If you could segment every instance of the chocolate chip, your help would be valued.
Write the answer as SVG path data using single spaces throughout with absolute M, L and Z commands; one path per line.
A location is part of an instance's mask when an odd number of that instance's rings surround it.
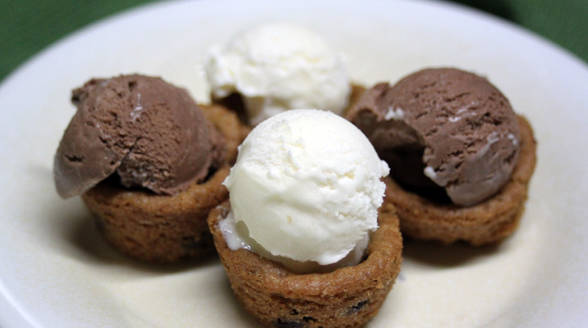
M 303 319 L 304 322 L 315 322 L 318 320 L 310 316 L 304 316 Z
M 363 308 L 368 302 L 368 300 L 363 300 L 365 301 L 361 301 L 355 305 L 354 305 L 348 310 L 347 314 L 352 314 L 357 312 Z
M 298 321 L 283 320 L 280 318 L 278 318 L 274 325 L 277 328 L 303 328 L 305 327 L 305 323 Z
M 206 249 L 210 247 L 211 243 L 209 239 L 204 234 L 200 239 L 196 240 L 194 236 L 186 236 L 182 238 L 182 247 L 185 249 L 191 250 L 198 249 Z

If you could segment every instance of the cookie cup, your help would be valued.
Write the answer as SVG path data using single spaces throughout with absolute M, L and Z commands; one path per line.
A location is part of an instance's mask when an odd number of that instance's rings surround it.
M 324 327 L 360 327 L 376 315 L 391 288 L 400 270 L 402 243 L 398 220 L 393 206 L 386 202 L 379 211 L 379 228 L 372 235 L 363 261 L 357 265 L 342 268 L 326 273 L 296 274 L 286 269 L 281 265 L 244 249 L 230 250 L 217 224 L 230 212 L 230 204 L 226 201 L 210 212 L 208 222 L 217 251 L 225 268 L 231 287 L 244 308 L 251 314 L 265 327 Z
M 212 239 L 207 226 L 206 219 L 211 209 L 228 198 L 228 193 L 222 183 L 228 174 L 230 165 L 235 161 L 238 146 L 250 130 L 241 124 L 235 113 L 218 105 L 206 106 L 200 106 L 207 120 L 225 137 L 224 164 L 213 172 L 204 182 L 191 184 L 186 190 L 173 195 L 158 195 L 145 190 L 134 190 L 125 188 L 112 179 L 105 180 L 82 195 L 82 199 L 95 218 L 97 226 L 108 242 L 123 253 L 137 259 L 152 262 L 169 263 L 185 258 L 202 257 L 213 252 Z
M 404 235 L 417 239 L 438 241 L 447 244 L 461 240 L 475 246 L 479 246 L 499 242 L 513 233 L 516 229 L 523 213 L 528 190 L 528 186 L 536 164 L 536 143 L 531 125 L 523 116 L 518 116 L 521 140 L 520 152 L 518 161 L 508 182 L 496 195 L 476 205 L 468 207 L 462 207 L 451 204 L 439 204 L 412 192 L 406 190 L 396 183 L 392 181 L 387 191 L 387 199 L 395 205 L 400 221 L 401 230 Z

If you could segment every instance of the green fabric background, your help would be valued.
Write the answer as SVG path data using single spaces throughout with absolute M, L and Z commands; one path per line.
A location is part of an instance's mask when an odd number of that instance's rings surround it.
M 119 11 L 151 2 L 155 0 L 5 0 L 0 0 L 0 80 L 4 79 L 8 74 L 33 55 L 57 40 L 90 23 Z M 588 62 L 588 0 L 456 0 L 456 2 L 480 9 L 514 22 L 547 38 L 568 49 L 586 62 Z

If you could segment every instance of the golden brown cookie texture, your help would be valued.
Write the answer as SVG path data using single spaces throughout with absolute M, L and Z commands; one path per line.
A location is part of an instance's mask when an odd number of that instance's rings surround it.
M 518 120 L 521 135 L 519 159 L 508 182 L 500 190 L 496 195 L 476 205 L 468 207 L 462 207 L 451 204 L 444 204 L 436 203 L 415 193 L 407 191 L 396 183 L 392 182 L 386 192 L 386 199 L 395 205 L 398 213 L 402 233 L 415 239 L 434 240 L 447 244 L 461 240 L 475 246 L 493 243 L 500 241 L 512 234 L 516 230 L 524 209 L 528 190 L 528 186 L 536 164 L 536 143 L 531 125 L 524 117 L 519 115 Z
M 214 239 L 215 246 L 227 273 L 233 291 L 244 307 L 251 314 L 265 327 L 299 327 L 304 328 L 361 327 L 376 315 L 392 286 L 399 272 L 401 263 L 402 241 L 395 209 L 391 204 L 385 203 L 379 211 L 379 229 L 371 235 L 370 243 L 364 260 L 357 265 L 338 269 L 327 273 L 297 274 L 289 271 L 279 264 L 244 249 L 234 251 L 229 249 L 217 224 L 229 213 L 229 203 L 225 202 L 210 212 L 208 223 Z
M 95 218 L 99 229 L 110 243 L 122 252 L 130 256 L 144 261 L 165 263 L 172 262 L 185 258 L 192 258 L 204 256 L 214 252 L 212 241 L 206 222 L 210 210 L 228 197 L 228 192 L 222 183 L 228 174 L 230 165 L 236 160 L 237 147 L 248 133 L 249 129 L 240 123 L 234 112 L 217 105 L 211 106 L 200 106 L 205 116 L 225 139 L 224 165 L 213 172 L 204 182 L 191 184 L 187 189 L 173 195 L 157 195 L 148 191 L 137 189 L 133 190 L 122 187 L 112 179 L 105 180 L 82 195 L 83 200 Z

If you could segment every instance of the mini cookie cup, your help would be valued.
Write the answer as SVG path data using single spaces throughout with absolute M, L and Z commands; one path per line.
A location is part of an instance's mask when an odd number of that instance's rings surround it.
M 390 203 L 385 202 L 379 211 L 379 228 L 371 236 L 364 260 L 357 265 L 337 269 L 327 273 L 296 274 L 286 269 L 281 265 L 244 249 L 230 250 L 217 224 L 230 212 L 230 206 L 227 200 L 209 213 L 208 223 L 214 239 L 214 243 L 235 294 L 246 310 L 251 314 L 265 327 L 298 327 L 302 328 L 321 327 L 361 327 L 376 315 L 391 288 L 399 272 L 401 263 L 402 241 L 395 209 Z
M 82 199 L 95 218 L 97 226 L 108 242 L 123 253 L 137 259 L 150 262 L 169 263 L 185 258 L 193 258 L 205 256 L 215 252 L 206 222 L 209 211 L 228 197 L 228 192 L 222 184 L 229 172 L 229 167 L 236 159 L 238 146 L 250 130 L 240 123 L 235 113 L 218 105 L 200 105 L 205 117 L 225 138 L 224 164 L 213 172 L 206 180 L 200 183 L 194 183 L 185 190 L 173 195 L 158 195 L 145 190 L 133 190 L 125 188 L 111 179 L 107 179 L 83 194 Z
M 499 242 L 512 234 L 516 229 L 524 211 L 529 182 L 533 174 L 536 162 L 536 151 L 537 143 L 534 137 L 532 127 L 524 117 L 519 115 L 518 120 L 521 138 L 519 158 L 510 178 L 497 194 L 478 204 L 468 207 L 463 207 L 451 204 L 444 204 L 436 203 L 415 193 L 408 191 L 393 181 L 387 189 L 387 197 L 396 207 L 400 221 L 400 225 L 403 235 L 416 239 L 438 241 L 445 244 L 449 244 L 458 241 L 464 241 L 474 246 L 479 246 Z

